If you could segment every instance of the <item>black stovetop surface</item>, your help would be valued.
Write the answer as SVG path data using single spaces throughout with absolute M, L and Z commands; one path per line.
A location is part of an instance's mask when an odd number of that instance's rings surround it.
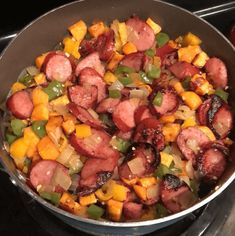
M 87 235 L 70 227 L 56 218 L 19 190 L 13 185 L 6 173 L 0 171 L 0 236 L 58 236 Z M 235 235 L 235 227 L 233 222 L 235 221 L 235 181 L 227 190 L 216 199 L 202 209 L 190 215 L 183 220 L 165 229 L 153 233 L 150 235 L 166 236 L 170 235 L 179 236 L 195 236 L 199 235 L 208 236 L 230 236 Z M 58 6 L 71 2 L 71 0 L 58 0 L 10 1 L 10 0 L 1 5 L 1 11 L 7 14 L 0 14 L 0 51 L 2 51 L 13 35 L 31 21 L 42 14 Z M 224 35 L 228 36 L 230 28 L 235 22 L 235 2 L 226 0 L 169 0 L 165 2 L 173 3 L 201 15 L 208 21 L 221 31 Z M 223 5 L 222 6 L 213 10 L 218 13 L 211 14 L 211 10 L 202 12 L 198 10 L 214 7 L 213 6 Z

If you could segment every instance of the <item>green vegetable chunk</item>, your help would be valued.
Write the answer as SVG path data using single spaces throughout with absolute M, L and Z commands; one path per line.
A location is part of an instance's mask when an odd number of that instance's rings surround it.
M 17 135 L 15 136 L 19 137 L 23 135 L 23 128 L 25 128 L 27 126 L 22 120 L 18 119 L 14 119 L 12 120 L 11 121 L 11 127 L 14 135 Z
M 62 95 L 63 94 L 64 86 L 63 84 L 58 81 L 54 80 L 55 81 L 50 82 L 48 86 L 42 90 L 44 91 L 44 92 L 48 94 L 49 98 L 49 102 L 50 101 Z
M 139 73 L 141 81 L 145 83 L 146 84 L 152 84 L 153 81 L 154 80 L 148 77 L 147 76 L 145 72 L 141 71 Z
M 119 65 L 115 71 L 115 74 L 120 74 L 127 73 L 127 74 L 135 72 L 134 71 L 134 69 L 129 67 L 120 65 L 120 67 Z
M 121 94 L 120 90 L 109 90 L 109 97 L 112 98 L 121 98 Z
M 160 164 L 157 168 L 154 174 L 154 176 L 162 179 L 164 175 L 168 174 L 172 174 L 172 171 L 166 166 L 162 164 Z
M 115 126 L 113 122 L 112 117 L 111 117 L 107 114 L 103 114 L 105 113 L 99 115 L 99 119 L 106 125 L 111 128 L 115 128 Z
M 168 211 L 167 210 L 162 204 L 158 203 L 156 205 L 156 209 L 157 217 L 160 218 L 164 217 L 168 215 Z
M 165 33 L 161 32 L 156 35 L 156 40 L 158 47 L 161 47 L 165 45 L 170 39 L 168 35 Z
M 28 87 L 34 83 L 34 79 L 33 76 L 32 76 L 28 74 L 24 75 L 23 77 L 19 78 L 19 82 L 23 84 L 27 87 Z
M 39 191 L 39 195 L 43 198 L 49 201 L 53 204 L 57 206 L 59 205 L 60 197 L 61 199 L 61 194 L 56 192 L 49 192 L 41 191 L 40 193 Z
M 190 86 L 191 77 L 187 76 L 189 77 L 187 77 L 182 81 L 182 85 L 185 90 L 188 90 Z
M 112 145 L 114 149 L 116 149 L 121 152 L 125 153 L 130 145 L 130 142 L 115 136 L 111 139 L 111 140 L 110 144 Z
M 154 57 L 156 52 L 154 49 L 151 48 L 145 51 L 145 55 L 149 56 L 150 57 Z
M 157 106 L 161 106 L 163 99 L 163 94 L 159 91 L 158 91 L 153 101 L 153 104 Z
M 94 204 L 93 204 L 89 206 L 87 210 L 87 212 L 90 218 L 95 219 L 99 219 L 104 213 L 104 209 Z
M 154 65 L 150 64 L 147 72 L 147 76 L 153 79 L 159 78 L 161 73 L 161 69 L 158 67 Z
M 6 133 L 6 140 L 8 143 L 9 144 L 13 143 L 17 138 L 18 137 L 14 135 L 9 133 Z
M 117 79 L 125 86 L 131 84 L 133 82 L 131 78 L 129 77 L 121 77 Z
M 32 125 L 32 128 L 35 134 L 40 138 L 44 137 L 46 135 L 46 131 L 45 126 L 47 122 L 47 121 L 42 120 L 40 121 L 34 121 Z
M 225 101 L 226 102 L 227 102 L 229 94 L 223 90 L 221 89 L 217 89 L 215 92 L 215 94 Z

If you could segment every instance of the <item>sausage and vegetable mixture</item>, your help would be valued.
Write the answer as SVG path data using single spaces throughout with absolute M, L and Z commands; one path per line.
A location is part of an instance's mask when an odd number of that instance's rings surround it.
M 38 56 L 35 61 L 35 66 L 30 66 L 23 70 L 18 79 L 12 86 L 6 105 L 8 111 L 6 116 L 7 124 L 5 135 L 9 152 L 19 170 L 26 175 L 28 184 L 43 198 L 55 205 L 77 215 L 98 220 L 125 221 L 147 220 L 163 217 L 187 209 L 212 190 L 223 173 L 229 161 L 229 150 L 232 140 L 228 138 L 232 125 L 232 115 L 228 102 L 227 70 L 223 60 L 208 54 L 200 48 L 201 39 L 189 31 L 173 40 L 163 32 L 160 25 L 149 18 L 145 21 L 134 15 L 123 23 L 115 19 L 110 25 L 98 20 L 89 26 L 81 20 L 67 28 L 69 33 L 53 50 Z

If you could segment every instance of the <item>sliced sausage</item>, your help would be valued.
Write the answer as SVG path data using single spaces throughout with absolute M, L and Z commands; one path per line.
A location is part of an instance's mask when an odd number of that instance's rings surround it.
M 144 51 L 152 47 L 155 41 L 155 37 L 154 32 L 150 26 L 145 22 L 140 19 L 140 18 L 136 16 L 126 21 L 126 23 L 128 31 L 128 36 L 127 38 L 129 42 L 133 43 L 136 47 L 138 51 Z
M 176 77 L 182 80 L 189 76 L 191 77 L 192 76 L 198 73 L 199 73 L 199 69 L 192 65 L 186 62 L 176 62 L 176 63 L 170 66 L 169 69 Z
M 85 85 L 83 86 L 77 85 L 75 86 L 69 87 L 68 90 L 69 97 L 71 101 L 72 102 L 86 109 L 93 108 L 95 105 L 97 100 L 98 92 L 97 87 L 93 85 Z
M 177 144 L 180 150 L 184 156 L 187 160 L 192 160 L 194 164 L 196 156 L 196 155 L 200 150 L 202 146 L 207 145 L 210 141 L 207 135 L 202 132 L 199 128 L 195 127 L 189 127 L 184 129 L 180 132 L 180 133 L 177 138 Z
M 132 130 L 127 132 L 123 132 L 119 130 L 119 131 L 116 132 L 115 135 L 120 138 L 128 141 L 130 140 L 133 134 L 133 131 Z
M 124 202 L 123 209 L 123 213 L 125 218 L 129 220 L 139 219 L 142 216 L 143 212 L 143 205 L 139 203 L 131 202 L 126 202 L 125 204 Z
M 34 107 L 32 101 L 28 92 L 24 90 L 16 92 L 9 97 L 6 102 L 6 105 L 9 111 L 17 118 L 22 119 L 26 119 L 30 117 L 32 113 Z
M 116 108 L 112 114 L 113 120 L 115 124 L 121 131 L 125 132 L 129 131 L 136 126 L 135 125 L 134 115 L 137 108 L 139 106 L 140 100 L 136 98 L 131 98 L 133 99 L 126 100 L 119 103 L 116 107 Z
M 99 159 L 91 158 L 87 159 L 81 171 L 81 177 L 79 185 L 80 186 L 79 190 L 79 194 L 80 196 L 87 195 L 93 192 L 107 182 L 112 176 L 112 174 L 114 170 L 117 165 L 118 158 L 119 156 L 115 154 L 115 155 L 110 156 L 106 159 Z
M 199 107 L 197 110 L 197 118 L 200 124 L 203 125 L 207 125 L 208 123 L 208 112 L 211 106 L 211 103 L 212 101 L 210 97 L 209 99 L 205 100 Z
M 106 86 L 106 85 L 102 78 L 94 69 L 90 68 L 84 68 L 80 73 L 79 80 L 79 84 L 83 85 L 87 84 L 91 85 L 95 85 L 96 86 L 98 90 L 97 101 L 98 103 L 103 100 L 103 99 L 107 97 Z
M 208 78 L 215 88 L 225 88 L 227 85 L 228 79 L 227 70 L 225 65 L 223 61 L 218 58 L 214 57 L 208 60 L 205 66 L 205 69 L 207 73 L 208 77 Z
M 232 114 L 229 108 L 225 103 L 223 106 L 221 106 L 215 114 L 212 121 L 210 126 L 216 135 L 217 137 L 222 139 L 226 137 L 230 132 L 232 128 L 233 118 L 232 119 Z
M 90 40 L 83 40 L 80 47 L 80 52 L 83 57 L 84 57 L 90 54 L 91 53 L 95 52 L 95 51 L 99 53 L 99 56 L 101 60 L 106 61 L 110 59 L 113 53 L 114 49 L 114 34 L 113 30 L 110 30 L 102 34 L 96 39 L 94 38 Z
M 75 75 L 78 76 L 84 68 L 91 68 L 95 70 L 100 76 L 104 76 L 105 70 L 104 65 L 101 63 L 98 52 L 95 52 L 90 54 L 79 62 L 75 70 Z
M 199 154 L 197 158 L 197 167 L 200 174 L 201 178 L 206 181 L 210 181 L 214 182 L 219 179 L 222 175 L 226 167 L 226 158 L 228 155 L 228 149 L 221 144 L 217 143 L 211 143 L 213 144 L 206 145 L 206 146 Z
M 160 57 L 161 58 L 161 62 L 163 62 L 166 56 L 170 54 L 171 54 L 177 50 L 178 49 L 172 48 L 169 44 L 165 44 L 165 45 L 161 47 L 156 49 L 156 56 Z
M 174 112 L 178 109 L 179 103 L 179 99 L 177 94 L 173 87 L 169 87 L 169 86 L 165 88 L 157 86 L 156 86 L 154 90 L 152 92 L 149 97 L 150 103 L 151 101 L 151 105 L 150 107 L 153 114 L 162 115 L 170 114 Z M 158 92 L 160 92 L 162 96 L 162 101 L 160 106 L 152 104 Z
M 92 127 L 97 128 L 105 128 L 105 126 L 99 119 L 95 119 L 87 110 L 82 107 L 77 105 L 74 103 L 69 103 L 67 106 L 69 110 L 77 119 L 86 124 Z
M 73 133 L 70 135 L 69 140 L 71 144 L 75 149 L 76 151 L 82 155 L 93 158 L 107 159 L 112 156 L 119 157 L 119 152 L 115 150 L 111 147 L 109 143 L 111 139 L 111 138 L 106 132 L 99 130 L 93 129 L 92 127 L 91 132 L 91 136 L 84 138 L 79 138 Z
M 136 125 L 137 124 L 138 124 L 143 120 L 147 118 L 151 118 L 152 116 L 152 114 L 151 114 L 149 109 L 148 106 L 144 105 L 140 106 L 136 109 L 134 116 Z
M 120 103 L 120 99 L 109 98 L 105 98 L 107 99 L 102 100 L 98 105 L 96 109 L 96 112 L 101 113 L 111 113 L 115 110 L 117 105 Z
M 73 69 L 72 66 L 70 59 L 65 55 L 61 53 L 52 52 L 47 55 L 42 66 L 42 70 L 46 75 L 46 77 L 50 80 L 56 80 L 60 82 L 64 82 L 72 78 Z
M 133 143 L 129 148 L 127 152 L 127 155 L 122 164 L 119 166 L 118 171 L 120 178 L 131 179 L 137 177 L 141 177 L 153 173 L 160 162 L 160 157 L 159 153 L 156 148 L 152 145 L 148 143 Z
M 155 118 L 146 118 L 139 123 L 134 134 L 134 138 L 133 138 L 135 142 L 144 142 L 152 144 L 159 150 L 163 150 L 164 148 L 164 136 L 162 133 L 162 126 L 160 122 Z
M 69 170 L 59 163 L 55 161 L 49 160 L 41 160 L 33 166 L 30 172 L 30 181 L 32 185 L 36 190 L 39 185 L 40 185 L 43 187 L 47 187 L 52 185 L 52 180 L 55 173 L 57 169 L 58 168 L 63 171 L 60 172 L 61 175 L 63 173 L 65 176 L 65 178 L 70 178 L 68 171 Z M 54 186 L 55 190 L 59 188 L 60 186 Z
M 161 185 L 161 199 L 164 205 L 167 209 L 173 213 L 176 213 L 180 211 L 184 210 L 188 208 L 194 204 L 196 199 L 194 195 L 186 183 L 181 181 L 178 177 L 170 174 L 166 174 L 168 175 L 165 175 L 163 181 Z
M 144 58 L 145 57 L 144 53 L 140 52 L 135 52 L 137 53 L 132 53 L 125 56 L 120 63 L 121 65 L 126 66 L 132 68 L 137 72 L 138 72 L 143 68 Z

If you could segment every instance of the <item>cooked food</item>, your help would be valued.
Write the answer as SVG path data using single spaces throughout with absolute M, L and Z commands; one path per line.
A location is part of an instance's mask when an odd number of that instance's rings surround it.
M 229 150 L 232 140 L 228 137 L 233 123 L 232 114 L 228 101 L 228 76 L 225 63 L 215 55 L 208 55 L 200 46 L 202 42 L 198 36 L 188 31 L 173 40 L 167 33 L 162 31 L 161 26 L 149 18 L 145 21 L 134 15 L 122 23 L 116 19 L 108 25 L 102 21 L 93 22 L 89 27 L 82 19 L 68 28 L 68 33 L 55 48 L 38 56 L 35 61 L 35 65 L 26 67 L 12 87 L 6 102 L 6 127 L 5 132 L 6 146 L 17 167 L 25 176 L 30 187 L 43 198 L 58 207 L 77 215 L 98 220 L 124 221 L 138 221 L 159 218 L 185 210 L 205 196 L 205 185 L 208 193 L 215 189 L 217 182 L 223 174 L 229 162 Z

